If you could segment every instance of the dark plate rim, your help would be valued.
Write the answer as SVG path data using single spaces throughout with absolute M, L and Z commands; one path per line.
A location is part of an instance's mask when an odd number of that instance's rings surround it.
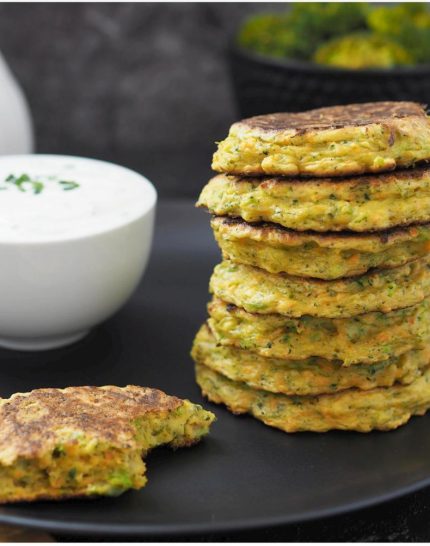
M 329 508 L 304 512 L 300 515 L 292 516 L 281 516 L 246 519 L 239 519 L 229 522 L 194 523 L 176 524 L 100 524 L 59 521 L 51 519 L 43 519 L 39 517 L 23 517 L 14 515 L 0 514 L 0 524 L 18 525 L 22 527 L 67 535 L 122 536 L 144 537 L 148 536 L 161 537 L 178 535 L 218 534 L 223 533 L 252 531 L 264 528 L 274 528 L 286 525 L 297 524 L 350 513 L 399 498 L 430 486 L 430 477 L 383 494 Z

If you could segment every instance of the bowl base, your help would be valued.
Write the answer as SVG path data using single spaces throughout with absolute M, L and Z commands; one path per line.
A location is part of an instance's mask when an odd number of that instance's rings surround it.
M 20 351 L 40 351 L 58 348 L 74 343 L 78 341 L 88 334 L 89 330 L 85 330 L 80 332 L 68 335 L 36 338 L 26 338 L 0 337 L 0 347 Z

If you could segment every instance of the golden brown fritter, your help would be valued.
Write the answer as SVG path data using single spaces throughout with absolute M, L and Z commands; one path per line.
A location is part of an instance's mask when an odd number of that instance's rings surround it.
M 206 207 L 210 212 L 219 216 L 239 217 L 250 223 L 268 222 L 299 231 L 341 231 L 368 232 L 387 229 L 398 226 L 430 222 L 430 167 L 421 167 L 386 174 L 341 178 L 288 179 L 277 177 L 250 178 L 225 175 L 218 175 L 211 179 L 201 192 L 197 205 Z
M 224 261 L 216 266 L 210 281 L 210 290 L 218 298 L 242 308 L 251 313 L 268 314 L 279 314 L 291 317 L 299 317 L 305 315 L 333 318 L 347 318 L 357 315 L 377 311 L 386 312 L 415 305 L 430 295 L 430 256 L 394 269 L 376 270 L 360 276 L 330 281 L 304 278 L 282 274 L 275 275 L 261 269 L 228 261 Z
M 430 159 L 430 123 L 423 106 L 412 102 L 377 102 L 322 108 L 299 113 L 278 113 L 253 117 L 233 124 L 226 139 L 219 143 L 212 165 L 214 170 L 231 174 L 258 175 L 264 174 L 294 176 L 340 176 L 393 170 L 400 167 L 407 167 L 421 161 Z
M 364 233 L 338 232 L 334 233 L 298 232 L 279 227 L 273 224 L 249 224 L 240 219 L 224 217 L 214 217 L 211 222 L 215 237 L 222 251 L 224 258 L 236 262 L 259 267 L 272 273 L 287 273 L 292 275 L 330 280 L 362 274 L 374 268 L 394 268 L 428 255 L 430 250 L 430 225 L 396 228 L 384 232 Z
M 288 432 L 310 431 L 323 432 L 334 429 L 367 432 L 374 430 L 391 430 L 403 425 L 414 415 L 423 415 L 430 406 L 430 368 L 425 369 L 421 376 L 408 385 L 398 385 L 366 391 L 351 389 L 337 393 L 314 396 L 291 396 L 271 393 L 249 387 L 243 383 L 232 381 L 203 365 L 196 364 L 196 377 L 204 395 L 213 402 L 225 404 L 234 414 L 249 413 L 266 424 Z
M 209 318 L 208 323 L 218 343 L 252 351 L 266 357 L 273 358 L 299 360 L 317 356 L 331 360 L 341 360 L 345 366 L 362 363 L 373 363 L 383 361 L 413 349 L 423 348 L 430 342 L 430 300 L 427 298 L 417 305 L 387 313 L 373 312 L 349 318 L 327 318 L 307 316 L 292 318 L 276 314 L 265 315 L 247 312 L 243 309 L 215 298 L 208 304 Z
M 251 387 L 270 392 L 303 396 L 338 392 L 352 388 L 368 390 L 378 387 L 389 387 L 396 383 L 408 384 L 420 376 L 422 369 L 430 365 L 430 345 L 420 350 L 413 350 L 387 360 L 373 364 L 359 365 L 344 367 L 341 362 L 315 357 L 303 360 L 286 360 L 263 357 L 256 353 L 230 346 L 218 345 L 208 325 L 204 324 L 196 335 L 191 353 L 195 362 L 203 365 L 232 380 L 244 383 Z

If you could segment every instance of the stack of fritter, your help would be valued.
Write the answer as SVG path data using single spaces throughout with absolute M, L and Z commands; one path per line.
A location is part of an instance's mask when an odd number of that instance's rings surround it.
M 214 155 L 213 168 L 220 173 L 205 186 L 197 203 L 213 213 L 212 227 L 225 260 L 216 267 L 209 286 L 214 296 L 208 307 L 210 318 L 197 334 L 192 353 L 196 363 L 196 376 L 204 394 L 212 401 L 225 404 L 235 413 L 248 412 L 269 425 L 288 431 L 323 431 L 334 429 L 365 431 L 394 429 L 416 414 L 423 414 L 430 406 L 430 176 L 430 167 L 417 165 L 430 159 L 430 121 L 421 105 L 405 102 L 384 102 L 326 108 L 303 113 L 259 116 L 234 124 Z

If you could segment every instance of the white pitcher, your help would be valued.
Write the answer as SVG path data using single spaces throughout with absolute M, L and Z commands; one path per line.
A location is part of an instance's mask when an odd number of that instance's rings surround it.
M 0 155 L 11 154 L 25 154 L 33 152 L 34 145 L 32 120 L 28 105 L 24 95 L 20 87 L 1 54 L 0 55 Z

